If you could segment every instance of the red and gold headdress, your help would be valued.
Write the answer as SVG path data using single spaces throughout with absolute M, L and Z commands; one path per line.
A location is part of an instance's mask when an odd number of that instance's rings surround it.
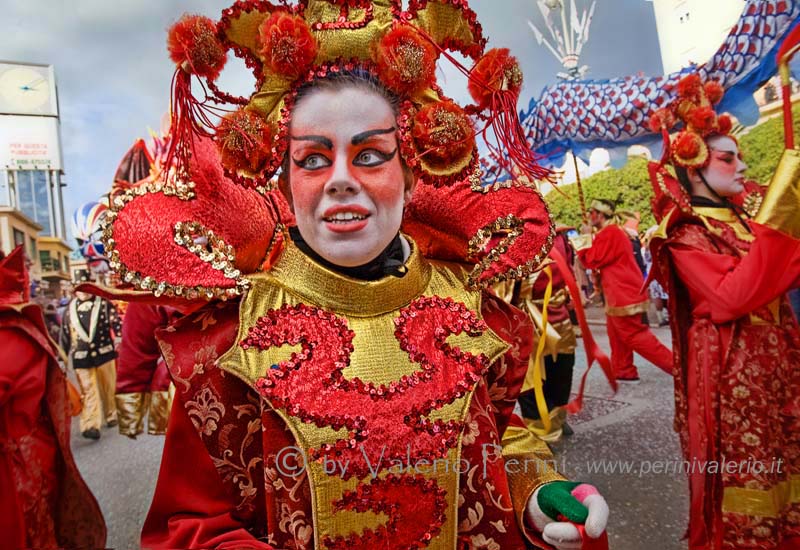
M 661 132 L 664 137 L 664 161 L 669 161 L 678 167 L 699 169 L 706 166 L 709 160 L 709 152 L 706 140 L 711 135 L 729 135 L 732 129 L 732 120 L 728 114 L 717 114 L 714 108 L 722 99 L 724 91 L 721 85 L 714 81 L 703 82 L 698 74 L 690 74 L 681 79 L 677 86 L 678 97 L 672 104 L 653 113 L 650 120 L 650 127 L 653 132 Z M 680 122 L 684 127 L 670 140 L 669 132 Z
M 527 144 L 515 111 L 523 74 L 506 48 L 484 51 L 486 42 L 475 15 L 464 0 L 413 0 L 404 12 L 399 0 L 301 0 L 294 6 L 285 1 L 276 5 L 266 1 L 240 0 L 224 11 L 219 23 L 199 15 L 184 15 L 169 31 L 168 48 L 177 68 L 173 84 L 172 132 L 175 139 L 171 155 L 177 157 L 179 169 L 188 166 L 190 151 L 187 142 L 197 133 L 215 138 L 227 176 L 250 188 L 265 189 L 280 167 L 287 147 L 287 128 L 298 89 L 308 82 L 338 72 L 367 71 L 402 100 L 399 131 L 403 158 L 422 182 L 440 186 L 462 181 L 479 170 L 475 134 L 486 135 L 489 126 L 501 144 L 508 167 L 517 166 L 532 180 L 550 179 L 550 172 L 539 165 Z M 220 90 L 214 83 L 225 64 L 228 49 L 244 59 L 256 78 L 256 92 L 249 98 L 236 98 Z M 445 96 L 436 81 L 436 62 L 444 55 L 469 77 L 469 91 L 476 104 L 463 108 Z M 202 103 L 191 96 L 192 75 L 205 80 L 209 96 Z M 221 111 L 208 102 L 237 104 L 240 108 L 223 116 L 215 125 L 208 113 Z M 461 67 L 449 52 L 457 52 L 476 62 L 471 71 Z
M 218 24 L 202 16 L 184 16 L 170 29 L 168 47 L 177 67 L 173 83 L 173 105 L 169 135 L 156 141 L 151 155 L 142 152 L 143 143 L 136 144 L 120 167 L 104 236 L 112 266 L 128 287 L 113 295 L 135 300 L 150 300 L 152 292 L 162 301 L 221 299 L 240 295 L 248 286 L 247 275 L 268 268 L 281 248 L 284 227 L 294 222 L 285 201 L 271 183 L 285 156 L 291 109 L 300 87 L 316 79 L 341 72 L 371 75 L 402 100 L 398 128 L 403 158 L 423 183 L 416 188 L 401 229 L 413 237 L 426 257 L 474 265 L 467 282 L 474 288 L 486 287 L 497 281 L 528 276 L 547 256 L 555 236 L 547 208 L 532 179 L 549 177 L 528 148 L 515 110 L 522 77 L 516 62 L 506 49 L 484 52 L 485 42 L 475 16 L 464 0 L 413 0 L 405 12 L 397 0 L 303 0 L 291 7 L 286 1 L 276 5 L 262 1 L 240 1 L 225 10 Z M 435 81 L 435 62 L 451 50 L 477 61 L 469 74 L 469 87 L 476 104 L 463 108 L 445 96 Z M 492 154 L 524 177 L 501 184 L 481 186 L 475 136 L 489 127 L 504 147 Z M 220 91 L 215 83 L 230 49 L 243 58 L 257 78 L 256 92 L 249 98 L 237 98 Z M 239 110 L 225 114 L 216 126 L 208 115 L 216 109 L 209 102 L 239 104 Z M 201 103 L 190 95 L 194 77 L 204 79 L 209 96 Z
M 648 168 L 654 190 L 653 209 L 656 219 L 660 221 L 677 207 L 684 215 L 693 215 L 689 193 L 665 166 L 669 163 L 676 167 L 698 169 L 706 167 L 710 159 L 708 139 L 715 136 L 725 136 L 735 140 L 731 133 L 733 124 L 729 114 L 716 114 L 714 107 L 723 99 L 724 91 L 721 85 L 713 81 L 703 82 L 697 74 L 689 74 L 678 82 L 678 97 L 670 106 L 655 111 L 651 116 L 650 127 L 653 132 L 661 132 L 664 140 L 664 153 L 660 162 L 651 162 Z M 765 189 L 756 182 L 744 181 L 745 192 L 729 199 L 730 204 L 752 215 L 758 210 Z M 670 139 L 669 131 L 675 127 L 682 122 L 682 129 Z M 673 216 L 674 222 L 679 216 Z

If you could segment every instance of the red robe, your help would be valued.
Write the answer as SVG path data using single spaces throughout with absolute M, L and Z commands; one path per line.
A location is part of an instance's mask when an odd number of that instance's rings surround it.
M 66 378 L 59 366 L 57 348 L 48 335 L 41 310 L 37 305 L 26 303 L 26 283 L 21 260 L 15 263 L 23 255 L 20 248 L 0 263 L 0 428 L 0 530 L 5 548 L 104 547 L 106 539 L 106 529 L 99 506 L 80 475 L 71 453 L 69 432 L 70 420 Z
M 644 278 L 633 255 L 631 242 L 624 230 L 616 224 L 610 224 L 594 235 L 591 247 L 577 250 L 578 256 L 585 267 L 601 271 L 603 292 L 605 297 L 607 312 L 611 315 L 624 315 L 643 312 L 642 305 L 647 303 L 647 297 L 643 288 Z M 629 310 L 624 313 L 618 310 Z
M 690 550 L 747 549 L 768 550 L 800 548 L 800 368 L 800 331 L 783 293 L 800 283 L 800 240 L 751 222 L 752 235 L 747 234 L 727 209 L 695 208 L 696 217 L 679 216 L 677 212 L 665 221 L 667 240 L 655 238 L 652 245 L 662 284 L 668 289 L 674 348 L 676 352 L 676 429 L 680 434 L 685 460 L 698 466 L 688 470 L 691 496 L 689 538 Z M 701 464 L 724 463 L 764 465 L 765 472 L 758 466 L 724 469 L 720 473 L 700 470 Z
M 158 483 L 142 535 L 142 546 L 150 548 L 311 548 L 315 539 L 310 485 L 307 472 L 294 477 L 276 464 L 286 464 L 286 450 L 299 446 L 283 418 L 248 383 L 218 366 L 218 359 L 237 342 L 240 314 L 237 303 L 211 305 L 183 319 L 159 335 L 176 389 Z M 448 501 L 457 505 L 458 515 L 453 526 L 457 526 L 459 548 L 525 549 L 527 539 L 541 548 L 548 547 L 523 525 L 524 505 L 536 484 L 563 478 L 547 467 L 517 475 L 524 483 L 515 486 L 506 472 L 507 460 L 538 455 L 543 460 L 553 459 L 542 443 L 538 449 L 523 426 L 511 417 L 527 367 L 531 328 L 525 314 L 486 294 L 480 312 L 490 328 L 511 346 L 478 380 L 466 416 L 459 454 L 470 467 L 460 474 L 459 495 L 445 495 Z M 429 527 L 432 516 L 427 501 L 409 498 L 417 489 L 405 489 L 399 494 L 384 495 L 399 507 L 388 516 L 403 518 L 401 531 L 389 537 L 391 541 Z M 379 547 L 362 542 L 348 546 L 355 549 Z M 312 318 L 309 332 L 321 330 L 315 326 Z M 513 468 L 521 471 L 522 460 Z M 503 438 L 502 457 L 498 449 Z M 321 347 L 311 355 L 325 352 Z M 359 536 L 372 537 L 368 531 Z
M 624 230 L 615 224 L 609 224 L 595 235 L 590 248 L 581 248 L 577 250 L 580 260 L 586 267 L 600 271 L 606 304 L 607 328 L 611 351 L 611 362 L 616 376 L 621 379 L 638 379 L 638 372 L 633 363 L 633 352 L 635 351 L 664 371 L 671 374 L 672 364 L 672 354 L 652 333 L 647 325 L 642 322 L 641 315 L 648 310 L 648 302 L 642 273 L 634 257 L 631 242 Z

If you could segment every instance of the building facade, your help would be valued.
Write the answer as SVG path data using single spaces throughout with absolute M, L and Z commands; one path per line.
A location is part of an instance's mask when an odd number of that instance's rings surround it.
M 679 70 L 693 63 L 703 64 L 716 52 L 740 17 L 745 5 L 745 0 L 653 0 L 653 4 L 662 58 L 664 73 L 669 74 Z
M 34 243 L 26 242 L 26 252 L 31 262 L 31 277 L 40 280 L 46 293 L 55 292 L 60 286 L 60 281 L 70 279 L 69 256 L 71 249 L 66 241 L 66 229 L 63 201 L 63 166 L 60 139 L 60 128 L 57 93 L 53 66 L 0 61 L 0 245 L 6 253 L 18 243 L 23 232 L 28 238 L 35 227 L 36 235 Z

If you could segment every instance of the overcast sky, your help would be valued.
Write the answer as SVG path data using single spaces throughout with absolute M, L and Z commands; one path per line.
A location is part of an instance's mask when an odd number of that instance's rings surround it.
M 108 191 L 119 160 L 136 138 L 148 136 L 148 128 L 159 129 L 161 117 L 168 108 L 170 79 L 174 68 L 165 50 L 166 28 L 184 12 L 207 14 L 215 20 L 232 2 L 213 0 L 0 0 L 1 26 L 0 59 L 5 60 L 51 64 L 55 67 L 60 102 L 62 143 L 67 186 L 65 190 L 66 214 L 69 218 L 76 207 Z M 652 4 L 644 0 L 599 0 L 589 41 L 584 50 L 582 63 L 590 66 L 589 78 L 609 78 L 642 72 L 647 75 L 661 74 L 662 68 Z M 476 12 L 492 47 L 509 47 L 520 60 L 526 78 L 519 106 L 526 107 L 531 96 L 538 97 L 543 87 L 555 81 L 560 65 L 546 49 L 538 46 L 526 20 L 542 23 L 534 0 L 471 0 L 470 4 Z M 248 96 L 253 85 L 242 64 L 231 56 L 221 82 L 223 89 Z M 441 84 L 452 97 L 463 102 L 467 97 L 460 80 L 447 71 Z M 590 0 L 577 0 L 579 7 L 588 5 Z

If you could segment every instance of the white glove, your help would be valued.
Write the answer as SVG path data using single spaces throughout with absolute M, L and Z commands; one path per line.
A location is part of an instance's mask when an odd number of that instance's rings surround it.
M 559 550 L 580 550 L 583 543 L 579 532 L 573 523 L 558 520 L 562 515 L 575 523 L 584 524 L 586 535 L 591 538 L 599 538 L 605 530 L 608 522 L 609 510 L 607 503 L 593 485 L 562 481 L 556 481 L 544 485 L 536 490 L 528 501 L 526 512 L 528 522 L 541 533 L 544 540 Z

